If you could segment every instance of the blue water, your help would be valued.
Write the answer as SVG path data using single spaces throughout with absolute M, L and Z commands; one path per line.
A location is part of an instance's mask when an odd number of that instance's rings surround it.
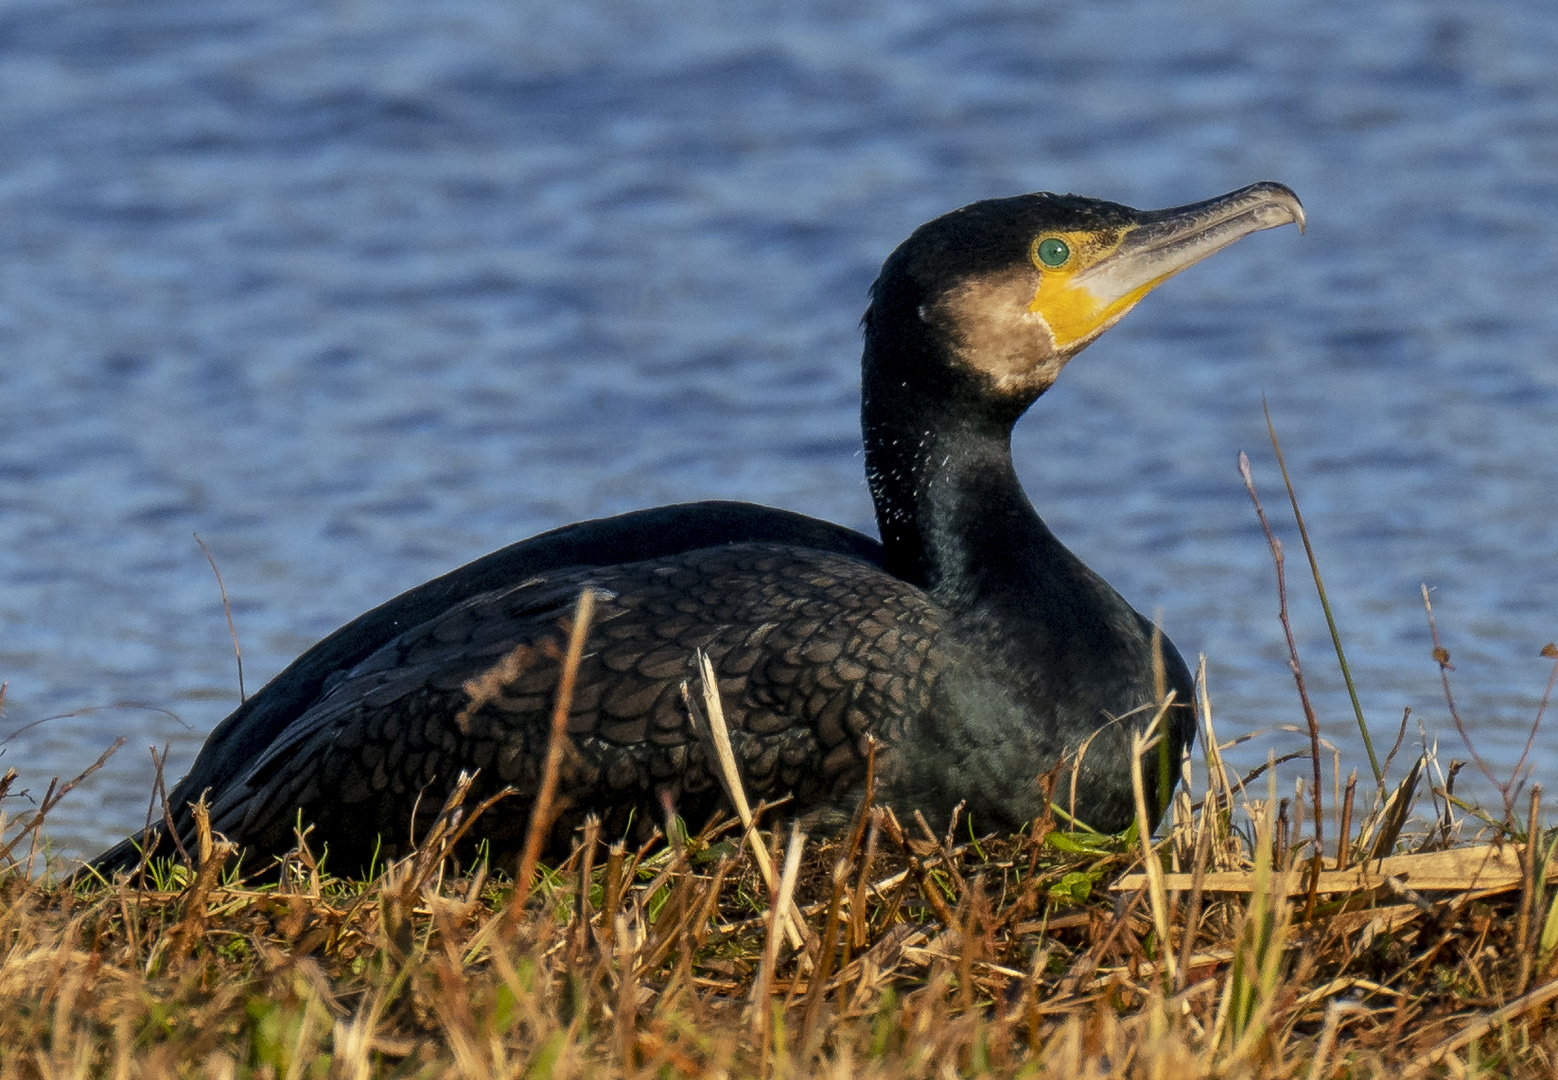
M 869 529 L 858 444 L 858 318 L 878 263 L 918 223 L 972 199 L 1045 188 L 1161 207 L 1276 178 L 1304 197 L 1311 229 L 1260 234 L 1172 281 L 1077 361 L 1018 430 L 1019 470 L 1050 525 L 1192 656 L 1206 652 L 1218 725 L 1225 734 L 1302 722 L 1286 661 L 1269 556 L 1234 465 L 1246 449 L 1288 550 L 1295 629 L 1322 721 L 1350 767 L 1365 764 L 1266 441 L 1260 395 L 1270 400 L 1370 719 L 1387 743 L 1404 706 L 1459 757 L 1427 635 L 1419 584 L 1431 587 L 1461 710 L 1483 754 L 1504 771 L 1518 758 L 1550 668 L 1537 651 L 1558 633 L 1558 354 L 1558 20 L 1541 4 L 1101 1 L 1084 5 L 962 0 L 770 4 L 355 0 L 323 4 L 221 0 L 5 0 L 0 6 L 0 661 L 4 758 L 34 795 L 124 734 L 128 746 L 59 808 L 51 835 L 67 853 L 96 848 L 140 822 L 149 789 L 148 745 L 170 744 L 175 777 L 238 697 L 232 650 L 215 582 L 192 533 L 209 543 L 230 592 L 250 692 L 318 637 L 396 592 L 510 541 L 568 521 L 669 501 L 715 497 L 759 500 Z M 1558 773 L 1558 736 L 1539 732 L 1537 776 Z

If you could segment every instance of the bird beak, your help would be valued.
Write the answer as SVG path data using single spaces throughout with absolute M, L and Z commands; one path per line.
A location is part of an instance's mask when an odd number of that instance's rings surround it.
M 1140 213 L 1137 223 L 1125 230 L 1117 247 L 1074 276 L 1071 287 L 1085 289 L 1102 308 L 1122 313 L 1161 282 L 1251 233 L 1292 223 L 1305 230 L 1305 214 L 1295 192 L 1280 183 L 1262 182 L 1204 201 L 1167 209 Z

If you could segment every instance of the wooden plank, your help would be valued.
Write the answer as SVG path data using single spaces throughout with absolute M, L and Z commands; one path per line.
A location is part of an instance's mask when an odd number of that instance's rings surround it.
M 1392 856 L 1352 866 L 1346 870 L 1324 869 L 1319 876 L 1318 893 L 1327 894 L 1370 891 L 1384 887 L 1386 877 L 1396 877 L 1415 891 L 1505 890 L 1520 885 L 1522 875 L 1519 851 L 1513 844 L 1457 848 L 1444 851 Z M 1211 893 L 1247 893 L 1254 890 L 1254 871 L 1217 871 L 1204 874 L 1203 891 Z M 1192 887 L 1192 873 L 1164 873 L 1165 889 L 1188 892 Z M 1146 874 L 1138 872 L 1121 877 L 1111 887 L 1112 891 L 1133 891 L 1146 883 Z M 1294 896 L 1306 891 L 1307 873 L 1301 866 L 1287 876 L 1287 893 Z

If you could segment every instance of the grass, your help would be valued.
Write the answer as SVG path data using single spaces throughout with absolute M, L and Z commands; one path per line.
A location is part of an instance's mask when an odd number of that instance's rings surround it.
M 153 862 L 135 880 L 70 882 L 35 873 L 41 813 L 17 822 L 0 890 L 0 1077 L 749 1077 L 1140 1076 L 1145 1077 L 1550 1076 L 1558 1054 L 1551 1009 L 1558 998 L 1558 841 L 1523 826 L 1540 813 L 1537 791 L 1520 819 L 1493 829 L 1448 801 L 1422 758 L 1362 807 L 1333 808 L 1333 849 L 1315 858 L 1303 785 L 1279 799 L 1274 769 L 1250 783 L 1229 775 L 1204 695 L 1200 755 L 1159 836 L 1104 837 L 1041 820 L 1015 838 L 938 834 L 867 804 L 846 835 L 813 841 L 791 830 L 761 840 L 771 883 L 750 845 L 761 834 L 733 820 L 673 843 L 630 849 L 587 829 L 572 857 L 515 886 L 512 867 L 453 865 L 454 829 L 436 829 L 419 852 L 363 882 L 334 878 L 302 837 L 277 880 L 258 886 L 235 873 L 230 845 L 204 831 L 185 862 Z M 796 948 L 777 912 L 797 911 Z M 461 821 L 460 790 L 441 820 Z
M 1226 765 L 1201 664 L 1198 743 L 1163 826 L 1154 833 L 1141 776 L 1136 777 L 1138 824 L 1123 836 L 1099 836 L 1057 808 L 1016 836 L 975 837 L 957 823 L 943 835 L 865 799 L 844 835 L 813 839 L 783 825 L 773 807 L 747 807 L 716 693 L 686 689 L 687 706 L 740 816 L 635 849 L 589 825 L 561 864 L 539 862 L 539 830 L 515 864 L 460 866 L 451 855 L 462 832 L 497 806 L 465 807 L 462 783 L 418 851 L 362 880 L 337 879 L 301 832 L 297 848 L 261 879 L 242 876 L 231 845 L 204 827 L 178 860 L 149 862 L 127 881 L 59 878 L 41 840 L 48 813 L 79 779 L 55 786 L 0 837 L 0 1078 L 264 1077 L 912 1078 L 961 1076 L 1085 1078 L 1551 1076 L 1558 1065 L 1558 835 L 1541 829 L 1541 787 L 1526 789 L 1523 757 L 1491 813 L 1454 795 L 1454 772 L 1425 754 L 1397 764 L 1400 740 L 1361 784 L 1334 764 L 1328 786 L 1295 646 L 1290 659 L 1311 735 L 1308 775 L 1279 794 L 1276 761 L 1239 778 Z M 558 798 L 550 767 L 531 816 L 543 830 Z M 575 615 L 570 654 L 577 656 L 589 618 L 587 593 Z M 1069 778 L 1059 769 L 1043 781 L 1062 805 Z M 1434 639 L 1452 717 L 1449 657 Z M 1284 605 L 1282 547 L 1268 531 Z M 1137 755 L 1160 768 L 1146 738 Z

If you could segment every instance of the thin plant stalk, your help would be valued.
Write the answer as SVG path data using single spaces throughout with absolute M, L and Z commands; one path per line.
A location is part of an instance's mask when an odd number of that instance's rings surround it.
M 1449 651 L 1443 647 L 1438 632 L 1428 588 L 1422 583 L 1421 592 L 1433 644 L 1432 657 L 1439 666 L 1442 684 L 1449 712 L 1458 733 L 1476 765 L 1483 775 L 1501 794 L 1503 798 L 1506 820 L 1517 827 L 1512 792 L 1513 777 L 1509 783 L 1500 781 L 1488 764 L 1476 750 L 1454 699 L 1448 672 L 1454 670 Z
M 219 568 L 208 546 L 198 534 L 194 533 L 194 539 L 207 559 L 217 581 L 235 657 L 241 704 L 248 699 L 245 690 L 241 649 L 229 600 Z
M 755 828 L 755 819 L 744 791 L 724 715 L 716 677 L 711 661 L 701 649 L 694 654 L 701 681 L 708 732 L 719 768 L 718 775 L 742 823 L 753 857 L 770 889 L 775 887 L 775 875 L 772 861 Z M 781 915 L 780 924 L 794 949 L 802 949 L 805 940 L 804 922 L 799 913 L 788 905 Z M 683 684 L 683 699 L 695 724 L 699 718 L 688 687 Z
M 1286 467 L 1268 404 L 1263 396 L 1263 405 L 1269 435 L 1292 507 L 1325 618 L 1363 741 L 1377 785 L 1383 788 L 1384 772 L 1376 756 L 1371 737 L 1330 606 L 1309 536 L 1297 502 L 1295 490 Z
M 1323 789 L 1323 775 L 1320 754 L 1320 738 L 1317 718 L 1307 692 L 1288 610 L 1285 580 L 1283 546 L 1272 530 L 1256 491 L 1247 456 L 1242 451 L 1239 455 L 1239 470 L 1252 501 L 1272 554 L 1276 570 L 1279 604 L 1279 619 L 1284 631 L 1289 652 L 1290 664 L 1310 736 L 1312 769 L 1315 795 L 1313 799 L 1316 853 L 1324 850 L 1324 819 L 1321 793 Z
M 1138 834 L 1147 881 L 1150 905 L 1159 940 L 1159 956 L 1170 987 L 1177 981 L 1177 966 L 1169 930 L 1169 913 L 1162 868 L 1152 843 L 1153 818 L 1149 814 L 1142 774 L 1142 758 L 1162 736 L 1133 733 L 1131 776 L 1137 814 Z M 1170 703 L 1166 700 L 1159 717 L 1163 715 Z M 1158 726 L 1156 720 L 1147 730 L 1154 731 Z
M 515 912 L 522 910 L 529 893 L 542 846 L 551 828 L 555 797 L 567 735 L 567 720 L 571 708 L 575 681 L 594 608 L 595 594 L 591 588 L 582 589 L 576 605 L 553 713 L 543 774 L 528 824 L 525 844 L 518 868 L 512 905 Z

